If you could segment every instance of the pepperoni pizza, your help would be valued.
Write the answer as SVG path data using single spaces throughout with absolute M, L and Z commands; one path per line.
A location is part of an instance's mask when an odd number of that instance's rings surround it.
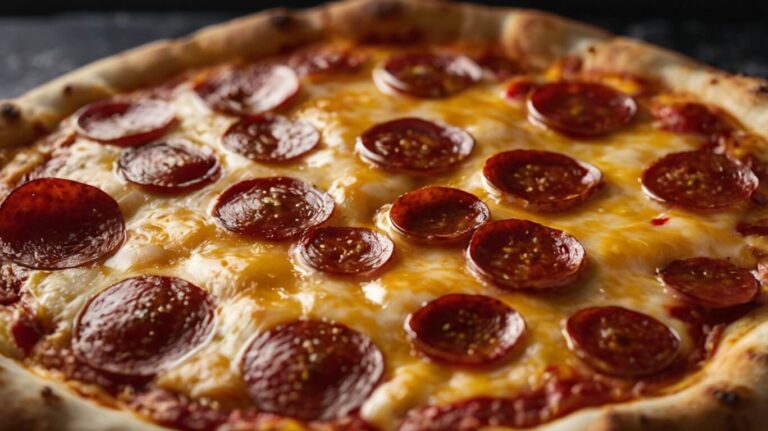
M 728 75 L 663 50 L 540 12 L 413 0 L 353 0 L 303 11 L 271 11 L 206 30 L 185 39 L 157 43 L 91 65 L 0 106 L 0 430 L 101 429 L 473 431 L 482 429 L 601 430 L 758 430 L 768 428 L 768 310 L 764 288 L 768 275 L 768 115 L 768 82 Z

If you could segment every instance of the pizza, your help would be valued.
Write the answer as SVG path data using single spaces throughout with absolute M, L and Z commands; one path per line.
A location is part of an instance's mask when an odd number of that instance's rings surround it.
M 765 287 L 768 271 L 768 82 L 715 70 L 673 53 L 543 12 L 417 0 L 351 0 L 301 11 L 273 10 L 216 26 L 179 40 L 157 42 L 89 65 L 0 106 L 0 430 L 290 430 L 471 431 L 484 429 L 601 430 L 761 430 L 768 427 L 768 311 Z

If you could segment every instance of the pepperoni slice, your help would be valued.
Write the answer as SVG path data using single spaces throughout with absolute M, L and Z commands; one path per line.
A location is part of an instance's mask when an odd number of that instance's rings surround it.
M 561 211 L 573 208 L 583 202 L 596 193 L 601 183 L 602 175 L 599 169 L 590 164 L 575 160 L 565 155 L 553 152 L 530 150 L 513 150 L 494 155 L 486 161 L 483 171 L 484 178 L 490 185 L 493 192 L 524 208 L 530 208 L 540 211 Z
M 507 99 L 513 101 L 522 101 L 526 100 L 528 96 L 534 89 L 538 88 L 539 84 L 527 78 L 518 78 L 510 82 L 502 95 Z
M 282 240 L 295 238 L 313 227 L 321 224 L 331 217 L 335 204 L 331 196 L 298 179 L 287 177 L 268 177 L 247 180 L 237 183 L 225 190 L 219 197 L 214 210 L 214 215 L 226 229 L 239 234 L 269 240 Z
M 369 229 L 357 227 L 321 227 L 309 231 L 302 239 L 297 248 L 298 256 L 301 261 L 312 268 L 331 274 L 349 276 L 365 276 L 376 272 L 389 262 L 393 255 L 394 244 L 386 235 Z
M 566 321 L 565 334 L 569 348 L 580 358 L 593 368 L 607 374 L 624 377 L 639 377 L 654 374 L 669 366 L 678 356 L 680 342 L 676 334 L 660 321 L 648 315 L 616 306 L 592 307 L 580 310 Z
M 759 236 L 768 236 L 768 218 L 761 218 L 756 220 L 746 221 L 742 221 L 737 224 L 736 229 L 737 232 L 744 236 L 756 235 Z
M 92 367 L 105 372 L 126 377 L 149 377 L 174 365 L 208 339 L 213 330 L 214 304 L 209 295 L 196 285 L 179 278 L 150 275 L 145 275 L 126 279 L 109 287 L 91 299 L 82 310 L 75 323 L 72 343 L 73 351 L 77 358 Z
M 691 303 L 710 308 L 724 308 L 749 303 L 757 296 L 759 289 L 759 283 L 750 271 L 736 266 L 726 260 L 701 257 L 674 261 L 659 271 L 660 278 L 663 283 L 684 299 Z
M 290 120 L 286 117 L 273 115 L 245 118 L 232 125 L 225 133 L 222 139 L 222 145 L 229 150 L 254 161 L 267 163 L 288 161 L 298 158 L 315 148 L 320 143 L 320 134 L 316 128 L 307 122 Z
M 644 191 L 651 198 L 673 205 L 696 210 L 710 210 L 726 208 L 748 200 L 758 185 L 758 180 L 749 167 L 722 155 L 702 150 L 698 151 L 672 153 L 654 162 L 643 174 L 641 179 Z
M 490 218 L 490 212 L 486 204 L 472 194 L 453 188 L 431 186 L 409 192 L 399 197 L 392 205 L 389 214 L 392 225 L 398 232 L 415 241 L 430 244 L 441 244 L 462 242 L 469 238 L 474 230 Z
M 167 103 L 155 100 L 149 100 L 133 102 L 114 100 L 106 100 L 93 103 L 82 108 L 77 114 L 76 126 L 79 134 L 93 140 L 105 143 L 122 146 L 138 146 L 159 138 L 164 135 L 174 122 L 175 118 L 175 113 L 172 107 Z
M 474 148 L 474 138 L 468 133 L 460 128 L 416 118 L 402 118 L 379 124 L 367 130 L 358 138 L 357 147 L 362 159 L 385 169 L 415 174 L 428 174 L 448 170 L 467 158 Z
M 442 55 L 427 53 L 398 54 L 390 58 L 379 68 L 374 71 L 373 78 L 379 89 L 386 93 L 398 93 L 420 98 L 444 98 L 463 91 L 477 82 L 482 78 L 482 69 L 473 60 L 464 56 Z
M 243 376 L 250 396 L 258 411 L 277 414 L 303 420 L 328 420 L 342 417 L 359 408 L 380 380 L 384 370 L 384 357 L 373 342 L 366 336 L 340 324 L 310 320 L 292 322 L 278 326 L 256 337 L 247 349 L 241 364 Z
M 112 197 L 95 187 L 66 179 L 44 178 L 31 181 L 15 189 L 0 205 L 0 252 L 6 259 L 28 268 L 53 270 L 82 266 L 109 255 L 121 245 L 125 237 L 125 225 L 118 204 Z
M 577 281 L 585 266 L 585 251 L 580 242 L 567 233 L 526 220 L 509 219 L 487 223 L 477 229 L 471 239 L 467 251 L 469 267 L 480 278 L 494 283 L 503 288 L 518 290 L 543 290 L 563 288 L 571 285 Z
M 629 124 L 636 114 L 637 106 L 633 98 L 612 88 L 598 83 L 570 81 L 561 81 L 541 86 L 533 91 L 530 95 L 528 103 L 528 119 L 535 124 L 541 124 L 561 133 L 569 136 L 589 138 L 607 134 L 618 130 Z
M 416 348 L 431 358 L 446 363 L 465 366 L 480 366 L 492 364 L 508 357 L 514 347 L 521 338 L 525 329 L 525 322 L 520 314 L 497 299 L 482 295 L 450 294 L 432 301 L 411 315 L 406 322 L 406 330 Z
M 359 72 L 368 59 L 361 55 L 356 55 L 345 49 L 316 49 L 314 50 L 307 50 L 291 57 L 288 63 L 299 75 L 304 76 L 337 75 L 351 75 Z
M 478 55 L 473 58 L 476 63 L 484 70 L 493 76 L 498 82 L 509 78 L 519 73 L 522 68 L 520 64 L 507 56 L 493 49 L 486 49 Z
M 656 120 L 656 126 L 664 130 L 676 133 L 685 134 L 718 135 L 730 132 L 732 128 L 725 120 L 721 114 L 708 106 L 692 102 L 686 102 L 667 105 L 655 106 L 650 112 Z
M 221 171 L 218 161 L 212 151 L 200 149 L 184 140 L 172 140 L 174 141 L 158 142 L 126 151 L 120 157 L 117 168 L 120 174 L 128 181 L 139 185 L 151 191 L 161 193 L 173 193 L 197 189 L 215 181 L 219 178 Z
M 21 290 L 28 276 L 28 270 L 8 261 L 0 260 L 0 305 L 10 305 L 15 303 L 21 298 Z
M 291 68 L 281 65 L 256 65 L 240 69 L 232 69 L 214 76 L 196 86 L 195 91 L 212 109 L 226 114 L 239 115 L 258 115 L 281 107 L 297 95 L 300 89 L 299 78 Z

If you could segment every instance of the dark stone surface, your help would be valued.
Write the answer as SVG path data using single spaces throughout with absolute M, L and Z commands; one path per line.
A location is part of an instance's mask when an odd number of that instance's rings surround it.
M 208 24 L 224 21 L 247 12 L 125 12 L 103 11 L 63 13 L 42 16 L 0 16 L 0 98 L 14 97 L 38 85 L 89 62 L 156 39 L 182 36 Z M 578 12 L 569 14 L 573 17 L 605 27 L 617 33 L 646 40 L 687 54 L 705 62 L 730 71 L 760 76 L 768 78 L 768 17 L 761 15 L 745 18 L 720 20 L 711 16 L 697 19 L 671 16 L 656 19 L 651 15 L 633 20 L 631 13 L 622 18 Z

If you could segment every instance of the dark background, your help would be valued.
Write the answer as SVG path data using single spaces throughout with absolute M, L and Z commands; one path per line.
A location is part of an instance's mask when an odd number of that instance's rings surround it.
M 129 1 L 61 0 L 48 5 L 36 0 L 0 0 L 0 98 L 14 97 L 46 81 L 96 59 L 157 39 L 182 36 L 206 25 L 272 7 L 303 7 L 323 3 L 319 1 L 223 0 L 137 0 Z M 692 1 L 686 0 L 558 0 L 508 1 L 477 1 L 482 3 L 543 9 L 595 24 L 615 32 L 665 46 L 726 70 L 768 78 L 768 0 Z

